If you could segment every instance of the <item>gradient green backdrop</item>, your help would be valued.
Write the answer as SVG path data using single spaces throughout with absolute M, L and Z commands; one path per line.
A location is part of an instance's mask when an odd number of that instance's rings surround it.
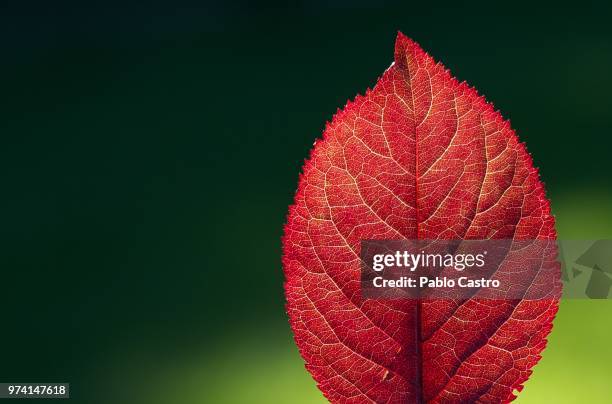
M 612 200 L 610 158 L 612 119 L 612 32 L 609 8 L 488 2 L 445 5 L 337 0 L 252 5 L 245 2 L 143 4 L 102 6 L 45 2 L 4 7 L 0 17 L 2 105 L 0 161 L 1 312 L 0 381 L 70 381 L 74 403 L 323 403 L 294 346 L 283 307 L 280 236 L 304 157 L 336 109 L 374 83 L 392 61 L 393 43 L 398 29 L 417 41 L 462 80 L 467 80 L 500 109 L 527 144 L 547 186 L 562 238 L 612 238 Z M 519 403 L 609 403 L 612 366 L 612 306 L 609 301 L 563 301 L 546 353 L 520 397 Z

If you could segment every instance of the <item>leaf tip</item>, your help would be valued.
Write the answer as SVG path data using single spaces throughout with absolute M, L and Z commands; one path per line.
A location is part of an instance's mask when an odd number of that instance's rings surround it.
M 414 61 L 417 56 L 425 53 L 418 43 L 402 33 L 401 31 L 398 31 L 396 38 L 394 55 L 395 63 L 401 68 L 406 69 L 413 65 Z

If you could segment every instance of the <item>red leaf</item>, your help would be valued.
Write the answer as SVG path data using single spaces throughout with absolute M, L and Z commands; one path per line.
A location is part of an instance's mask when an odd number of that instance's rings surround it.
M 456 402 L 512 402 L 540 357 L 558 307 L 558 300 L 511 300 L 489 301 L 473 298 L 467 301 L 367 300 L 361 299 L 359 249 L 361 239 L 556 239 L 553 216 L 529 154 L 501 115 L 470 86 L 459 82 L 412 41 L 399 32 L 395 47 L 395 63 L 383 73 L 376 86 L 338 112 L 304 165 L 294 203 L 290 209 L 283 239 L 285 282 L 288 313 L 297 344 L 308 369 L 329 401 L 357 403 Z

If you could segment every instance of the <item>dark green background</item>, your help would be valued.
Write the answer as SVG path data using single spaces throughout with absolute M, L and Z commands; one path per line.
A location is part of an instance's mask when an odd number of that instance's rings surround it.
M 336 109 L 371 85 L 391 62 L 397 29 L 414 39 L 458 77 L 475 86 L 509 118 L 539 166 L 557 214 L 561 238 L 612 238 L 610 147 L 612 143 L 612 31 L 610 9 L 581 3 L 571 6 L 487 2 L 421 5 L 408 2 L 312 1 L 260 5 L 213 3 L 98 5 L 30 3 L 3 7 L 0 17 L 2 105 L 0 161 L 1 311 L 0 381 L 71 381 L 73 402 L 86 403 L 293 403 L 322 401 L 292 343 L 283 305 L 280 238 L 287 208 L 291 203 L 302 161 Z M 610 392 L 612 304 L 601 302 L 564 302 L 544 358 L 522 396 L 523 402 L 572 402 L 590 397 L 593 402 L 603 402 Z

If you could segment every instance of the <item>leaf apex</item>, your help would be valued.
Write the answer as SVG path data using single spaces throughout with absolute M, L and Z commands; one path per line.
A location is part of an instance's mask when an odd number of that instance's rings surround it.
M 404 34 L 399 30 L 396 38 L 395 47 L 394 58 L 396 63 L 400 68 L 405 69 L 409 68 L 409 67 L 419 55 L 425 55 L 425 51 L 421 48 L 419 44 Z

